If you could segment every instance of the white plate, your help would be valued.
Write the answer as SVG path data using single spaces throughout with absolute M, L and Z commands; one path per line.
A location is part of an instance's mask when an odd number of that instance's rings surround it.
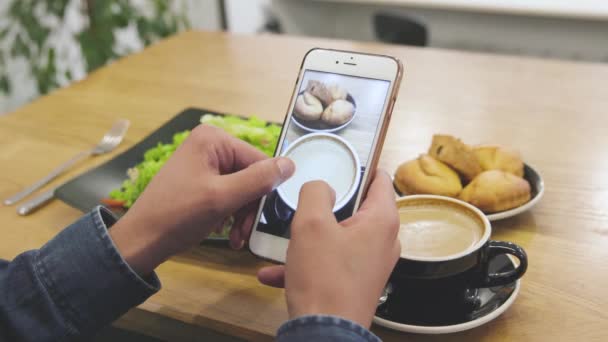
M 384 327 L 404 332 L 422 334 L 443 334 L 459 332 L 475 328 L 493 320 L 506 311 L 514 302 L 520 290 L 521 284 L 521 280 L 517 280 L 515 288 L 508 299 L 503 304 L 493 311 L 483 316 L 471 321 L 463 323 L 443 326 L 423 326 L 403 324 L 384 319 L 374 315 L 373 321 L 374 323 Z M 512 258 L 510 258 L 514 265 L 516 265 Z

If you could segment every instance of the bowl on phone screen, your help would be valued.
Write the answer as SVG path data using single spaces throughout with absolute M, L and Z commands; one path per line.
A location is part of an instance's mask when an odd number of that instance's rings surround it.
M 294 175 L 277 188 L 277 192 L 282 201 L 293 210 L 297 210 L 300 189 L 304 183 L 315 180 L 322 180 L 329 184 L 336 192 L 336 201 L 333 209 L 334 213 L 345 206 L 355 194 L 361 180 L 361 164 L 358 156 L 351 144 L 337 135 L 324 133 L 312 133 L 301 137 L 293 142 L 281 155 L 290 158 L 295 163 L 296 169 Z

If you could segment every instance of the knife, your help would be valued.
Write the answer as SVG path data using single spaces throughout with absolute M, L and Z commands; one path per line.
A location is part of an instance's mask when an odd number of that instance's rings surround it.
M 56 188 L 52 188 L 54 189 L 49 190 L 30 200 L 17 209 L 17 213 L 22 216 L 28 215 L 41 207 L 53 199 Z

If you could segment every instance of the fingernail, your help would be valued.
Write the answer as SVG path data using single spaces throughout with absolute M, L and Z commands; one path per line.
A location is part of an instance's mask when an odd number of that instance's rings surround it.
M 295 165 L 291 159 L 283 157 L 279 157 L 276 162 L 280 172 L 281 180 L 285 180 L 292 176 L 295 171 Z
M 239 242 L 236 242 L 236 243 L 232 241 L 230 243 L 230 247 L 235 250 L 237 250 L 241 249 L 244 245 L 245 241 L 243 240 L 239 240 Z

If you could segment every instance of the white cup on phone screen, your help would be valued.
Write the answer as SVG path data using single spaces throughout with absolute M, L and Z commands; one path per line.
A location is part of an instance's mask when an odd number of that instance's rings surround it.
M 350 201 L 358 189 L 361 178 L 361 163 L 355 150 L 346 140 L 334 134 L 322 133 L 314 133 L 302 136 L 289 145 L 282 155 L 291 159 L 295 164 L 296 170 L 293 176 L 277 188 L 278 194 L 283 202 L 293 210 L 297 209 L 300 190 L 303 184 L 315 180 L 322 180 L 329 184 L 336 193 L 336 200 L 333 211 L 338 211 Z

